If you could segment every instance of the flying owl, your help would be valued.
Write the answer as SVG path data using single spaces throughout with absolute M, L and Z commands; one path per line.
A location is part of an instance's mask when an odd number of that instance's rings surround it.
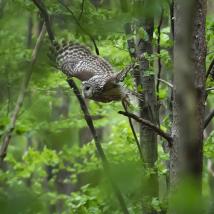
M 129 93 L 128 89 L 122 86 L 120 82 L 122 82 L 126 76 L 129 71 L 133 68 L 133 65 L 130 65 L 120 72 L 113 72 L 112 66 L 104 59 L 91 53 L 91 51 L 86 47 L 82 45 L 75 43 L 70 42 L 68 43 L 64 41 L 60 44 L 56 42 L 54 44 L 54 51 L 56 59 L 57 64 L 60 70 L 69 77 L 75 77 L 82 81 L 82 93 L 85 98 L 104 103 L 114 101 L 119 101 L 128 99 Z

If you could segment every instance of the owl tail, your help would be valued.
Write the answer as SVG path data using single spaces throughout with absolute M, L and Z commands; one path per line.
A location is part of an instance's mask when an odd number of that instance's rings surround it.
M 116 80 L 117 82 L 121 82 L 124 81 L 124 80 L 129 72 L 131 72 L 135 70 L 139 65 L 135 63 L 131 64 L 126 67 L 121 71 L 117 74 L 116 75 Z

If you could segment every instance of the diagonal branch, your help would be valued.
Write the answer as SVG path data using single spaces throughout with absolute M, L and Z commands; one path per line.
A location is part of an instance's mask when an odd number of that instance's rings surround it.
M 99 55 L 99 50 L 97 46 L 96 42 L 92 35 L 82 27 L 79 21 L 76 17 L 73 12 L 65 3 L 60 0 L 57 1 L 71 14 L 74 20 L 82 31 L 83 32 L 87 35 L 88 35 L 88 36 L 91 40 L 93 44 L 97 55 Z
M 74 79 L 68 79 L 67 81 L 69 85 L 73 90 L 79 102 L 81 109 L 83 113 L 88 126 L 92 135 L 94 139 L 96 148 L 99 156 L 100 156 L 101 160 L 104 170 L 109 178 L 112 186 L 112 188 L 120 204 L 122 210 L 124 214 L 129 214 L 129 212 L 126 206 L 126 204 L 122 194 L 112 178 L 108 161 L 107 161 L 106 157 L 96 133 L 95 127 L 94 127 L 92 118 L 90 114 L 83 98 L 78 88 L 73 80 Z M 44 20 L 48 22 L 45 24 L 50 26 L 49 19 L 45 18 L 45 16 L 49 16 L 45 6 L 43 6 L 42 11 L 40 7 L 38 7 L 38 4 L 35 4 L 43 15 Z M 49 39 L 50 39 L 52 43 L 54 40 L 54 35 L 52 32 L 53 37 L 50 35 L 49 34 Z M 37 0 L 33 0 L 33 1 L 38 3 Z M 51 33 L 52 31 L 50 27 L 50 29 Z
M 214 87 L 209 87 L 211 88 L 206 88 L 206 92 L 209 92 L 214 90 Z
M 141 148 L 140 143 L 138 139 L 133 125 L 132 121 L 130 117 L 128 117 L 129 122 L 130 126 L 131 129 L 136 143 L 139 153 L 141 159 L 144 163 L 143 158 L 143 154 Z M 128 112 L 126 105 L 124 101 L 122 101 L 122 104 L 124 109 L 127 114 Z
M 120 191 L 113 180 L 111 176 L 109 164 L 106 158 L 105 154 L 103 150 L 100 142 L 97 136 L 97 135 L 91 116 L 89 112 L 86 104 L 78 88 L 73 80 L 74 79 L 68 79 L 67 81 L 69 85 L 73 90 L 78 100 L 88 126 L 94 139 L 96 148 L 99 155 L 102 161 L 103 167 L 107 174 L 111 182 L 111 184 L 120 204 L 124 214 L 128 214 L 129 213 L 124 200 Z
M 18 115 L 23 104 L 26 92 L 26 90 L 29 84 L 31 77 L 33 69 L 33 65 L 35 64 L 41 45 L 43 39 L 45 35 L 46 29 L 45 25 L 44 23 L 42 29 L 38 38 L 34 49 L 32 53 L 32 56 L 29 69 L 26 74 L 22 83 L 21 89 L 19 95 L 17 99 L 16 104 L 14 109 L 10 120 L 10 124 L 8 130 L 3 138 L 3 142 L 0 149 L 0 159 L 2 163 L 7 154 L 7 149 L 11 139 L 13 132 L 15 128 Z
M 79 16 L 78 19 L 81 20 L 84 10 L 84 8 L 85 0 L 82 0 L 81 7 L 81 11 Z
M 213 109 L 206 118 L 204 122 L 204 129 L 206 129 L 206 128 L 209 124 L 213 118 L 214 116 L 214 109 Z
M 208 75 L 212 75 L 214 79 L 214 59 L 213 59 L 210 64 L 208 70 L 207 69 L 206 79 L 210 76 Z
M 173 89 L 173 84 L 169 82 L 168 82 L 165 80 L 159 78 L 158 80 L 157 78 L 158 81 L 163 83 L 169 87 L 169 88 Z
M 131 118 L 144 125 L 150 128 L 156 133 L 167 140 L 168 142 L 169 147 L 173 146 L 172 145 L 173 139 L 169 134 L 165 132 L 155 125 L 149 121 L 139 117 L 137 115 L 127 112 L 119 111 L 118 113 L 130 118 Z
M 52 29 L 51 30 L 50 18 L 48 14 L 42 1 L 40 0 L 32 0 L 34 3 L 39 9 L 44 19 L 44 21 L 46 25 L 46 30 L 47 28 L 48 35 L 50 39 L 50 40 L 52 44 L 55 38 L 54 37 L 54 35 Z

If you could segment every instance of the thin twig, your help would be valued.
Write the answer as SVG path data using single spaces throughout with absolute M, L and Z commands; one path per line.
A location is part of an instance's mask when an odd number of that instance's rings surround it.
M 84 8 L 84 6 L 85 0 L 82 0 L 81 9 L 80 15 L 79 16 L 79 20 L 81 20 L 83 14 Z
M 206 91 L 205 96 L 205 101 L 206 101 L 209 95 L 209 91 L 210 92 L 214 90 L 214 87 L 209 87 L 211 88 L 206 88 L 205 93 Z
M 204 129 L 206 129 L 206 128 L 209 124 L 213 118 L 214 116 L 214 109 L 213 109 L 206 118 L 204 124 Z
M 172 144 L 173 138 L 167 133 L 162 130 L 154 124 L 149 121 L 139 117 L 137 115 L 127 112 L 119 111 L 118 113 L 130 118 L 131 118 L 144 125 L 150 128 L 156 133 L 168 141 L 169 148 L 170 146 L 171 148 Z
M 51 29 L 50 19 L 48 14 L 45 9 L 45 7 L 42 1 L 40 0 L 32 0 L 34 3 L 39 9 L 42 14 L 43 17 L 46 25 L 46 29 L 48 33 L 51 43 L 53 43 L 54 39 L 54 35 Z
M 208 78 L 210 74 L 213 75 L 214 75 L 214 59 L 213 59 L 210 64 L 206 74 L 206 80 Z
M 46 29 L 45 25 L 44 23 L 42 29 L 38 38 L 34 49 L 32 53 L 32 56 L 29 69 L 27 72 L 25 77 L 22 83 L 21 89 L 19 95 L 17 99 L 16 104 L 11 117 L 10 121 L 10 125 L 8 130 L 3 138 L 3 142 L 0 149 L 0 159 L 2 163 L 7 154 L 7 149 L 9 144 L 14 130 L 16 125 L 17 117 L 23 104 L 26 92 L 26 90 L 29 84 L 31 77 L 33 69 L 33 65 L 35 64 L 41 45 L 43 39 L 45 35 Z
M 71 14 L 74 20 L 82 31 L 87 35 L 88 35 L 91 40 L 92 41 L 95 48 L 96 54 L 99 55 L 99 50 L 96 44 L 96 42 L 92 35 L 82 27 L 79 21 L 76 17 L 73 12 L 65 3 L 60 0 L 57 1 Z
M 144 162 L 143 160 L 143 156 L 139 140 L 138 139 L 133 125 L 132 121 L 130 117 L 128 117 L 129 122 L 131 130 L 132 130 L 132 133 L 133 135 L 138 149 L 141 160 Z M 124 102 L 123 100 L 122 103 L 122 104 L 125 111 L 126 112 L 128 113 L 128 111 L 125 103 Z
M 162 8 L 161 15 L 158 26 L 157 30 L 158 30 L 157 48 L 158 60 L 158 68 L 157 81 L 158 79 L 156 87 L 157 95 L 157 103 L 159 100 L 159 92 L 160 80 L 162 67 L 161 60 L 160 52 L 161 48 L 160 46 L 161 32 L 161 27 L 162 25 L 164 12 Z
M 168 82 L 165 80 L 159 78 L 159 80 L 158 78 L 159 82 L 161 82 L 165 84 L 172 89 L 173 89 L 173 84 L 169 82 Z
M 211 88 L 206 88 L 206 92 L 213 91 L 214 89 L 214 87 L 209 87 Z

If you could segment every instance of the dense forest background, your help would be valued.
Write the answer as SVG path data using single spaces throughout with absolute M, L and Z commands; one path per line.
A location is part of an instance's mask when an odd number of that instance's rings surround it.
M 214 135 L 212 119 L 214 115 L 214 0 L 193 0 L 188 3 L 183 0 L 67 0 L 0 0 L 0 134 L 1 138 L 0 151 L 0 210 L 1 214 L 22 213 L 77 213 L 81 214 L 92 213 L 151 213 L 214 213 Z M 56 41 L 66 40 L 78 42 L 87 46 L 95 53 L 109 60 L 116 73 L 131 63 L 137 63 L 134 72 L 130 72 L 122 84 L 139 94 L 141 98 L 131 100 L 131 104 L 125 109 L 121 102 L 100 103 L 85 99 L 90 114 L 87 118 L 87 110 L 82 109 L 74 85 L 68 84 L 66 76 L 56 68 L 55 61 L 48 57 L 51 42 L 45 27 L 44 20 L 48 31 L 54 32 Z M 81 82 L 74 78 L 75 83 L 81 91 Z M 92 118 L 96 134 L 89 124 Z

